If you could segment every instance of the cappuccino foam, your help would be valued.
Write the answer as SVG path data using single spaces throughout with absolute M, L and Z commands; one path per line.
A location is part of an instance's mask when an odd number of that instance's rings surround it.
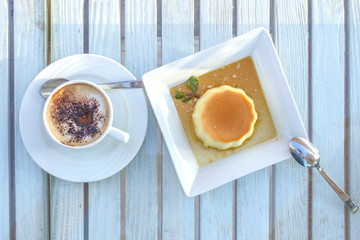
M 82 146 L 93 142 L 99 138 L 106 129 L 109 121 L 109 108 L 108 103 L 104 95 L 94 87 L 84 84 L 79 83 L 65 86 L 57 91 L 52 97 L 47 108 L 46 117 L 47 124 L 53 135 L 61 142 L 66 145 L 73 146 Z

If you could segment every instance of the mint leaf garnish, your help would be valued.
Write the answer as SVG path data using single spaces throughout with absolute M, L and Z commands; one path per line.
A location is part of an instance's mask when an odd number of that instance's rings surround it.
M 193 93 L 196 93 L 198 89 L 198 80 L 195 76 L 191 76 L 187 81 L 187 84 Z
M 187 80 L 187 84 L 190 89 L 192 92 L 193 93 L 188 93 L 186 94 L 183 92 L 176 90 L 175 91 L 175 98 L 178 99 L 182 99 L 183 104 L 184 103 L 188 102 L 191 98 L 196 97 L 196 98 L 200 98 L 200 96 L 196 94 L 199 84 L 198 86 L 198 81 L 197 77 L 193 76 L 192 76 Z
M 182 92 L 175 90 L 175 97 L 176 99 L 180 99 L 184 98 L 185 94 Z

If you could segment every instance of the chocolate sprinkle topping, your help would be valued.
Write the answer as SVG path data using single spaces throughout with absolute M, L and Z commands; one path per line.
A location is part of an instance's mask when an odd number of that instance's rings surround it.
M 102 113 L 98 112 L 99 104 L 98 100 L 95 98 L 74 98 L 74 96 L 69 97 L 69 94 L 64 94 L 53 99 L 53 106 L 51 110 L 51 116 L 52 120 L 56 125 L 60 133 L 65 136 L 66 135 L 71 136 L 71 139 L 66 142 L 70 142 L 79 143 L 86 142 L 86 139 L 93 138 L 102 133 L 98 126 L 98 123 L 104 123 L 106 120 L 106 116 Z

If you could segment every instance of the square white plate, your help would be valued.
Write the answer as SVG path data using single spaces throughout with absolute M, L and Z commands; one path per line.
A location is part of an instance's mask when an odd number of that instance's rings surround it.
M 295 103 L 273 43 L 267 30 L 263 28 L 258 28 L 254 30 L 208 49 L 163 66 L 147 73 L 142 76 L 146 90 L 159 125 L 170 153 L 172 160 L 184 191 L 189 198 L 210 190 L 228 182 L 291 157 L 289 150 L 289 140 L 296 136 L 308 138 Z M 248 56 L 252 57 L 261 83 L 263 91 L 277 131 L 277 137 L 214 162 L 203 166 L 198 166 L 175 107 L 169 91 L 170 88 L 185 81 L 192 75 L 198 76 L 234 62 Z

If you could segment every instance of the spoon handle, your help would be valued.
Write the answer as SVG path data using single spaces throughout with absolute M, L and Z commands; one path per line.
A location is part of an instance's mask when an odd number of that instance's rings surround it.
M 130 81 L 114 82 L 102 84 L 99 84 L 99 86 L 105 90 L 111 89 L 124 88 L 140 88 L 144 87 L 143 82 L 139 80 L 128 80 Z
M 359 209 L 358 207 L 343 190 L 339 187 L 325 171 L 318 165 L 316 167 L 319 172 L 322 176 L 328 183 L 338 195 L 344 202 L 347 207 L 354 213 Z

